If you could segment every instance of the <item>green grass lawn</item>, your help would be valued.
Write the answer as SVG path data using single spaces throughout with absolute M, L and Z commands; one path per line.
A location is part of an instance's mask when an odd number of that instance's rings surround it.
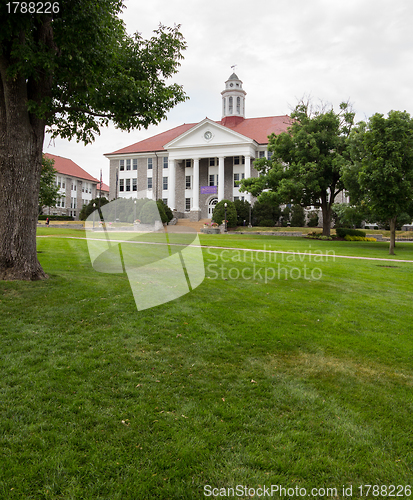
M 353 497 L 358 499 L 359 485 L 408 485 L 413 483 L 413 346 L 411 310 L 413 263 L 332 258 L 278 254 L 260 254 L 235 250 L 204 249 L 206 279 L 195 291 L 162 306 L 137 312 L 126 274 L 98 274 L 90 265 L 86 241 L 61 236 L 84 236 L 84 231 L 40 228 L 38 242 L 39 259 L 51 279 L 34 283 L 0 282 L 0 344 L 1 438 L 0 499 L 206 499 L 204 485 L 226 489 L 240 485 L 255 489 L 273 484 L 293 488 L 337 488 L 337 494 L 317 498 L 343 498 L 342 489 L 353 485 Z M 292 251 L 334 250 L 336 254 L 388 258 L 388 244 L 305 240 L 298 238 L 200 235 L 202 245 Z M 413 246 L 402 243 L 397 245 L 395 259 L 413 260 Z M 367 497 L 363 489 L 363 498 L 379 498 L 370 491 Z M 251 493 L 233 498 L 251 498 Z

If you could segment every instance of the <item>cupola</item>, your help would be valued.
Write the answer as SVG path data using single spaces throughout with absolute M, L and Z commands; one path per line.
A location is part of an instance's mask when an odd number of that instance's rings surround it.
M 234 72 L 228 79 L 225 83 L 225 90 L 221 91 L 222 99 L 222 118 L 231 117 L 239 117 L 243 119 L 245 118 L 245 97 L 246 93 L 242 87 L 242 82 Z

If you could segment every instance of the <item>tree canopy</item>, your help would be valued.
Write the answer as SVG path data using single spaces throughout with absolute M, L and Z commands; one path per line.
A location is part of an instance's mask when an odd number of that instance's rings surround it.
M 118 16 L 123 8 L 123 0 L 60 0 L 59 12 L 50 14 L 7 14 L 5 7 L 1 10 L 0 55 L 2 80 L 19 79 L 23 83 L 26 79 L 27 104 L 28 112 L 44 119 L 55 135 L 90 142 L 101 126 L 107 125 L 111 119 L 120 129 L 129 130 L 158 123 L 173 106 L 185 99 L 182 87 L 176 84 L 167 85 L 166 80 L 176 73 L 185 45 L 178 25 L 171 29 L 160 25 L 149 40 L 144 40 L 140 34 L 128 35 L 124 24 Z
M 397 218 L 403 214 L 413 215 L 413 120 L 406 111 L 390 111 L 387 118 L 381 114 L 375 114 L 366 122 L 361 122 L 353 130 L 351 136 L 351 155 L 352 163 L 343 167 L 343 179 L 350 194 L 352 201 L 368 208 L 370 213 L 370 218 L 374 218 L 380 222 L 388 222 L 391 231 L 390 254 L 394 254 L 395 236 Z
M 49 14 L 23 12 L 9 13 L 5 3 L 0 10 L 0 279 L 43 279 L 45 275 L 37 259 L 35 237 L 44 135 L 47 126 L 52 135 L 90 143 L 103 125 L 112 122 L 124 131 L 159 123 L 173 106 L 186 99 L 183 88 L 169 79 L 177 72 L 185 45 L 179 26 L 171 28 L 159 26 L 147 41 L 140 33 L 129 35 L 119 16 L 124 6 L 122 0 L 59 0 L 56 11 Z
M 340 178 L 340 169 L 348 159 L 348 138 L 354 119 L 354 115 L 348 103 L 341 103 L 339 112 L 323 107 L 319 109 L 313 109 L 309 103 L 301 101 L 291 115 L 292 121 L 287 132 L 270 136 L 268 149 L 272 154 L 270 159 L 261 159 L 255 162 L 254 166 L 260 173 L 259 177 L 241 180 L 241 190 L 249 192 L 255 196 L 259 196 L 266 190 L 273 192 L 278 203 L 288 203 L 297 204 L 305 207 L 313 205 L 322 209 L 323 219 L 323 234 L 329 235 L 331 223 L 331 208 L 337 195 L 343 190 L 344 186 Z

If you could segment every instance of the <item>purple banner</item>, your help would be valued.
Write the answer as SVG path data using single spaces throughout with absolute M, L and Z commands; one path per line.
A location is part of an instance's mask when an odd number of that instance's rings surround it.
M 201 194 L 217 194 L 217 186 L 201 186 Z

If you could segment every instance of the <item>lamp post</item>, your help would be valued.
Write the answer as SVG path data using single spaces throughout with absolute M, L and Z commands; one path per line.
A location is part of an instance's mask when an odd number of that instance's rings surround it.
M 95 227 L 95 213 L 96 203 L 93 203 L 93 230 Z
M 227 204 L 225 201 L 224 205 L 225 211 L 225 227 L 224 232 L 227 232 Z

